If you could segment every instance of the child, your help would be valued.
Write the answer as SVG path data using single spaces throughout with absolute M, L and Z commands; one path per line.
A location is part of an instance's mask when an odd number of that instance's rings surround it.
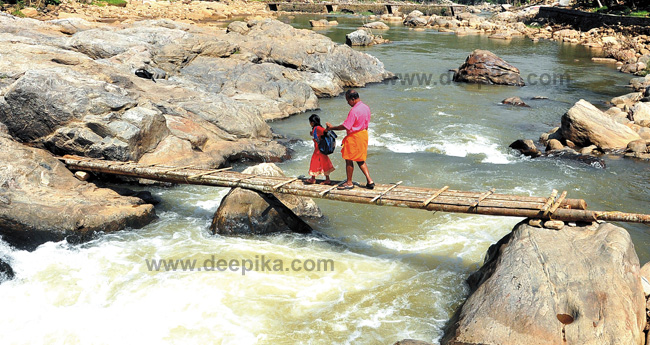
M 321 126 L 319 115 L 313 114 L 309 117 L 309 121 L 312 128 L 310 134 L 315 145 L 315 149 L 312 156 L 309 169 L 310 179 L 306 180 L 305 183 L 312 184 L 316 182 L 315 176 L 325 175 L 325 179 L 321 184 L 329 185 L 331 183 L 329 175 L 331 172 L 335 170 L 328 156 L 320 152 L 318 146 L 318 142 L 312 138 L 314 138 L 314 130 L 320 139 L 327 131 Z

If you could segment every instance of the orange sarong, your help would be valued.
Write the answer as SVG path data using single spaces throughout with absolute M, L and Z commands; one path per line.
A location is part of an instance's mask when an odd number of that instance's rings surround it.
M 348 135 L 343 139 L 342 144 L 342 153 L 343 159 L 348 160 L 359 162 L 365 161 L 367 157 L 368 139 L 368 134 L 367 130 L 363 130 Z

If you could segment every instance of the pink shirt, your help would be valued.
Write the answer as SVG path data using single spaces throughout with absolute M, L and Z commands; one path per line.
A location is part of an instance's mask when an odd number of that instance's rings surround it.
M 362 102 L 358 101 L 352 108 L 349 112 L 347 117 L 343 124 L 346 129 L 348 135 L 364 130 L 368 129 L 371 113 L 369 107 Z

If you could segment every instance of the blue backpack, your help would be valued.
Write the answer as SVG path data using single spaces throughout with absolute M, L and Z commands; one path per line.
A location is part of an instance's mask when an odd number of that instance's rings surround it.
M 334 152 L 336 145 L 336 141 L 337 135 L 333 131 L 329 131 L 324 134 L 322 138 L 319 138 L 315 127 L 313 133 L 314 139 L 318 144 L 319 151 L 326 155 L 332 154 Z

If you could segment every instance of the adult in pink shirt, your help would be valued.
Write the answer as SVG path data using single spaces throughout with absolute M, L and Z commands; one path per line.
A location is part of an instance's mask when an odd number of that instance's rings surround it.
M 354 162 L 356 162 L 361 170 L 364 174 L 367 180 L 366 188 L 373 189 L 375 184 L 370 176 L 366 162 L 368 143 L 368 127 L 371 115 L 370 108 L 361 101 L 357 92 L 353 90 L 348 90 L 345 94 L 347 103 L 352 107 L 345 121 L 340 126 L 333 126 L 326 122 L 327 130 L 346 130 L 346 136 L 343 140 L 342 145 L 342 155 L 346 162 L 346 169 L 347 179 L 338 189 L 350 189 L 355 188 L 352 180 L 354 169 Z

